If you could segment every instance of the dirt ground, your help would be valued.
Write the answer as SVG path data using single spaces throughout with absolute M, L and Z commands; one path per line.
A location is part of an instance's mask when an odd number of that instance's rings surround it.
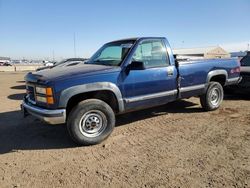
M 212 112 L 203 112 L 197 98 L 193 98 L 172 103 L 164 106 L 123 115 L 117 117 L 117 126 L 111 136 L 104 142 L 96 146 L 84 147 L 77 147 L 70 139 L 64 126 L 47 125 L 31 117 L 23 119 L 22 115 L 19 110 L 22 97 L 25 91 L 23 79 L 25 73 L 0 73 L 0 187 L 250 187 L 250 95 L 226 96 L 222 106 L 219 110 Z

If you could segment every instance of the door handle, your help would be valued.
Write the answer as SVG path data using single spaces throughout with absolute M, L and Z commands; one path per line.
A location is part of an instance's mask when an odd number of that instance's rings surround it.
M 169 76 L 173 76 L 174 74 L 174 67 L 170 66 L 172 67 L 167 67 L 167 75 Z

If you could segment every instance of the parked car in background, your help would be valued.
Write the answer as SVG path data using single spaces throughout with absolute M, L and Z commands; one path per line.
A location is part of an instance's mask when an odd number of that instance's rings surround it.
M 166 38 L 156 37 L 147 37 L 145 38 L 139 38 L 127 39 L 110 42 L 101 47 L 85 64 L 79 64 L 74 66 L 53 68 L 50 70 L 44 70 L 27 74 L 25 78 L 27 91 L 22 104 L 22 109 L 25 115 L 30 114 L 42 120 L 51 124 L 67 123 L 68 131 L 73 140 L 79 144 L 84 145 L 88 145 L 100 143 L 110 135 L 115 125 L 115 115 L 165 104 L 177 100 L 194 96 L 200 96 L 201 106 L 207 111 L 216 110 L 222 103 L 224 94 L 223 90 L 223 86 L 238 83 L 240 76 L 239 68 L 240 66 L 236 59 L 224 59 L 185 61 L 178 62 L 174 57 L 169 44 Z
M 43 61 L 43 65 L 46 67 L 50 67 L 54 65 L 55 62 L 49 61 Z
M 62 61 L 58 62 L 55 62 L 47 66 L 38 68 L 37 71 L 48 69 L 50 69 L 56 67 L 64 67 L 76 65 L 80 63 L 83 63 L 87 61 L 87 59 L 83 58 L 69 58 Z
M 12 66 L 12 64 L 7 62 L 0 62 L 0 66 Z
M 241 93 L 246 94 L 250 92 L 250 56 L 249 54 L 245 56 L 240 60 L 241 67 L 240 70 L 241 79 L 242 78 L 238 85 L 227 86 L 225 89 L 226 92 L 229 93 Z
M 250 67 L 250 54 L 245 56 L 239 61 L 241 62 L 241 66 L 244 67 Z
M 239 89 L 242 89 L 244 91 L 250 92 L 250 57 L 249 55 L 244 57 L 243 57 L 240 62 L 241 62 L 241 72 L 242 80 L 238 85 Z
M 21 60 L 11 60 L 11 63 L 14 65 L 22 63 L 21 62 Z
M 77 64 L 86 62 L 87 59 L 83 58 L 68 58 L 70 59 L 66 59 L 60 62 L 56 62 L 54 65 L 54 67 L 63 67 L 77 65 Z

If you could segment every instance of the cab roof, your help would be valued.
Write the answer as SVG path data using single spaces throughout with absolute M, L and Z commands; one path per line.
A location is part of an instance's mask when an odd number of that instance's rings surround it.
M 129 38 L 121 39 L 113 41 L 109 42 L 111 43 L 114 42 L 129 41 L 135 41 L 145 39 L 165 39 L 165 37 L 132 37 L 134 38 Z

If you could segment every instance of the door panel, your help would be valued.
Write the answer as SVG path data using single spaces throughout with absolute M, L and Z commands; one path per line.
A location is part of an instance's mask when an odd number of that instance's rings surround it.
M 168 71 L 169 67 L 162 67 L 160 68 L 153 68 L 145 70 L 140 71 L 140 70 L 131 71 L 124 81 L 123 86 L 126 97 L 125 100 L 126 103 L 125 108 L 133 108 L 137 107 L 140 108 L 148 106 L 153 106 L 166 103 L 175 99 L 176 99 L 176 79 L 177 73 L 176 69 L 173 69 L 173 73 L 170 75 L 168 75 Z
M 122 89 L 124 94 L 125 100 L 125 108 L 130 109 L 138 108 L 142 108 L 148 106 L 153 106 L 163 104 L 176 98 L 176 82 L 177 72 L 175 67 L 170 65 L 169 59 L 167 53 L 164 43 L 160 40 L 152 40 L 150 41 L 144 41 L 140 44 L 138 46 L 133 56 L 132 61 L 143 62 L 145 69 L 143 70 L 130 70 L 124 78 L 122 82 Z

